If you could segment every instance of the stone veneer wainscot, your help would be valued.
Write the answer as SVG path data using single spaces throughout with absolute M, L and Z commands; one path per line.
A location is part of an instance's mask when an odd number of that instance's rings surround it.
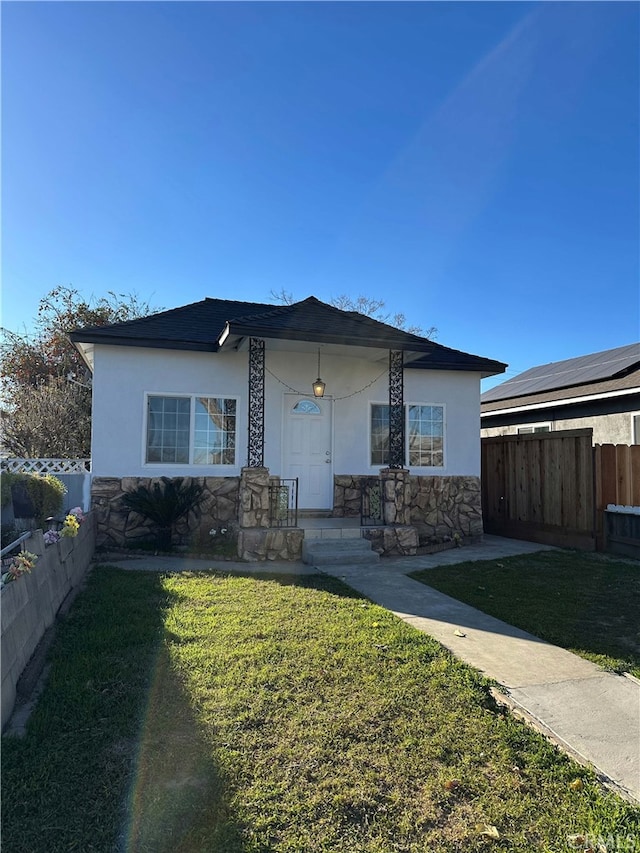
M 457 537 L 467 539 L 483 535 L 480 478 L 472 476 L 418 476 L 399 471 L 382 473 L 385 478 L 386 516 L 391 513 L 396 502 L 407 502 L 402 511 L 395 514 L 396 526 L 385 529 L 381 526 L 365 535 L 374 541 L 376 549 L 387 555 L 414 554 L 420 546 L 451 540 Z M 199 512 L 194 512 L 175 526 L 173 544 L 207 543 L 210 527 L 239 524 L 238 557 L 247 560 L 294 560 L 300 558 L 303 532 L 296 528 L 268 528 L 268 469 L 243 469 L 242 476 L 244 500 L 240 499 L 240 477 L 183 478 L 188 482 L 192 479 L 205 487 L 205 495 Z M 159 480 L 132 477 L 128 478 L 94 478 L 92 485 L 92 507 L 97 518 L 97 545 L 121 547 L 153 539 L 153 525 L 123 505 L 122 495 L 140 485 L 150 485 Z M 381 481 L 377 476 L 337 475 L 334 479 L 334 517 L 359 517 L 362 487 Z
M 139 485 L 151 486 L 162 479 L 134 477 L 117 478 L 95 477 L 92 482 L 92 508 L 95 512 L 97 527 L 97 545 L 111 547 L 131 546 L 154 538 L 155 530 L 154 525 L 124 505 L 122 499 L 124 493 L 136 489 Z M 173 534 L 173 544 L 190 544 L 195 536 L 201 544 L 209 540 L 209 529 L 231 523 L 237 523 L 238 511 L 239 477 L 186 477 L 182 480 L 187 484 L 194 482 L 204 486 L 204 495 L 198 511 L 192 512 L 175 526 Z
M 410 474 L 409 479 L 409 518 L 405 521 L 417 528 L 421 541 L 440 540 L 453 537 L 456 533 L 463 537 L 478 536 L 483 534 L 480 479 L 475 476 L 424 476 Z M 357 517 L 360 513 L 361 495 L 364 484 L 370 485 L 380 480 L 377 476 L 338 475 L 334 479 L 334 503 L 333 516 L 338 517 Z

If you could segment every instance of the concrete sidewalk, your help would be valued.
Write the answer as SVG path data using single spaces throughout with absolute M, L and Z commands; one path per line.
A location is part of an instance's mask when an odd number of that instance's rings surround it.
M 323 566 L 323 572 L 340 579 L 416 628 L 434 637 L 458 657 L 505 687 L 507 701 L 553 740 L 578 759 L 594 766 L 597 772 L 630 798 L 640 801 L 640 684 L 634 679 L 605 672 L 593 664 L 437 591 L 406 576 L 408 572 L 468 561 L 495 559 L 547 549 L 539 544 L 486 535 L 480 544 L 418 557 L 386 558 L 372 565 L 345 565 Z M 195 571 L 209 569 L 231 572 L 306 574 L 319 572 L 316 568 L 299 563 L 243 563 L 151 556 L 108 563 L 131 570 L 174 571 Z M 456 629 L 465 636 L 455 636 Z

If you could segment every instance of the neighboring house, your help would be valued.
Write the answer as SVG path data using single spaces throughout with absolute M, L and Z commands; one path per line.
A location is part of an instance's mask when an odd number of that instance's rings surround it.
M 481 433 L 483 437 L 584 428 L 593 428 L 593 444 L 640 444 L 640 342 L 605 351 L 552 363 L 532 368 L 482 394 L 481 399 Z
M 209 298 L 187 306 L 112 326 L 81 329 L 71 336 L 93 373 L 92 470 L 95 494 L 105 504 L 135 479 L 185 475 L 223 484 L 240 483 L 248 470 L 268 471 L 270 478 L 298 478 L 299 508 L 329 512 L 338 516 L 359 514 L 363 482 L 379 477 L 381 469 L 405 472 L 413 498 L 397 496 L 397 523 L 429 519 L 432 535 L 480 533 L 480 378 L 504 372 L 504 363 L 457 351 L 354 312 L 342 311 L 311 297 L 292 305 L 278 306 Z M 221 498 L 210 514 L 230 517 L 230 508 Z M 244 497 L 231 494 L 243 510 Z M 325 384 L 313 392 L 316 378 Z M 255 527 L 269 525 L 258 517 Z

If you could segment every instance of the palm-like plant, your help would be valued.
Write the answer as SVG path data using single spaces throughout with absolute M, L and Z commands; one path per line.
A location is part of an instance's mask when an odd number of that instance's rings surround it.
M 140 485 L 135 489 L 124 494 L 122 500 L 125 506 L 156 524 L 158 528 L 158 545 L 163 550 L 168 550 L 171 544 L 171 532 L 174 524 L 200 505 L 204 491 L 204 486 L 196 483 L 184 484 L 183 478 L 172 478 L 162 477 L 160 482 L 155 482 L 151 487 Z

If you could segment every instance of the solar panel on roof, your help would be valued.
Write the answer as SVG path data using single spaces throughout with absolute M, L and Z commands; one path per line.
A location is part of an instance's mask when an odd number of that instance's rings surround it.
M 594 382 L 611 378 L 640 362 L 640 342 L 622 347 L 552 363 L 532 368 L 482 394 L 481 398 L 482 402 L 490 402 Z

